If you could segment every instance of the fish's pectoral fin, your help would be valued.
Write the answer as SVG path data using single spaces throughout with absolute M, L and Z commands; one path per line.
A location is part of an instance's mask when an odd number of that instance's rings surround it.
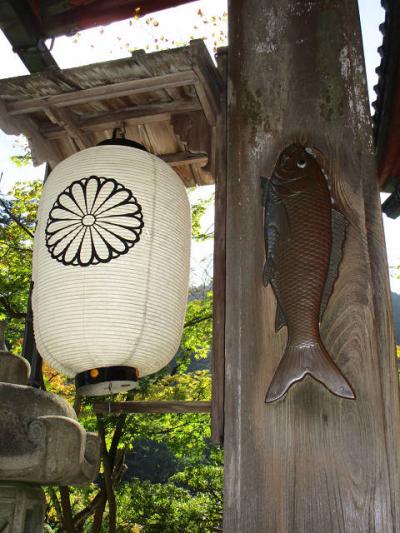
M 302 345 L 287 346 L 283 356 L 274 375 L 266 396 L 265 402 L 270 403 L 282 398 L 287 392 L 292 385 L 301 380 L 308 374 L 325 386 L 329 391 L 338 396 L 347 399 L 355 399 L 354 391 L 349 383 L 340 371 L 322 344 L 314 343 L 316 344 L 306 346 Z
M 275 320 L 275 332 L 278 332 L 282 327 L 287 325 L 287 320 L 283 310 L 278 300 L 277 301 L 276 313 Z
M 320 308 L 320 320 L 321 320 L 326 309 L 330 298 L 332 294 L 335 282 L 338 276 L 339 265 L 340 265 L 343 253 L 343 248 L 346 234 L 347 222 L 344 216 L 340 212 L 333 208 L 331 212 L 331 222 L 332 240 L 330 258 L 329 269 L 322 296 Z
M 291 228 L 289 216 L 285 205 L 279 198 L 277 200 L 269 204 L 269 225 L 272 230 L 276 231 L 280 239 L 285 241 L 290 240 L 291 234 Z

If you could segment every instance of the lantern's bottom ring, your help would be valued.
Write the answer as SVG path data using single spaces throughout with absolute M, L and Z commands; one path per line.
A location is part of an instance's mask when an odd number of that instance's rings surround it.
M 137 368 L 122 366 L 115 366 L 113 367 L 104 367 L 91 369 L 77 374 L 75 378 L 75 382 L 77 393 L 82 396 L 104 396 L 128 391 L 134 388 L 138 385 L 139 374 Z

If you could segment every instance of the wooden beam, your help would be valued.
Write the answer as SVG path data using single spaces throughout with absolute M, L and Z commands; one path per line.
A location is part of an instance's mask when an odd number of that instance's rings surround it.
M 13 52 L 19 55 L 21 60 L 30 73 L 40 72 L 49 68 L 59 68 L 46 45 L 44 36 L 41 26 L 29 2 L 22 0 L 2 0 L 0 3 L 0 21 L 1 27 L 12 48 Z
M 128 413 L 160 413 L 211 413 L 211 402 L 203 401 L 127 401 L 125 402 L 113 402 L 109 403 L 105 402 L 95 402 L 93 405 L 93 409 L 96 414 L 119 413 L 123 412 Z
M 65 108 L 57 108 L 49 106 L 50 107 L 45 108 L 45 112 L 48 117 L 53 123 L 58 125 L 62 130 L 64 132 L 64 136 L 67 135 L 74 141 L 78 149 L 81 150 L 89 147 L 91 144 L 87 138 L 84 134 L 79 128 L 76 120 L 73 115 L 71 111 Z
M 190 41 L 190 50 L 193 60 L 193 70 L 199 79 L 195 86 L 199 99 L 202 104 L 205 114 L 210 125 L 215 126 L 218 115 L 220 111 L 221 101 L 221 94 L 225 87 L 225 83 L 219 73 L 215 68 L 210 57 L 203 40 L 199 39 Z
M 387 261 L 377 185 L 375 160 L 357 0 L 315 0 L 309 2 L 294 0 L 230 0 L 229 11 L 227 238 L 227 288 L 224 464 L 225 462 L 224 533 L 245 532 L 313 533 L 400 532 L 400 425 L 398 373 L 396 368 Z M 287 346 L 288 327 L 275 332 L 276 298 L 271 287 L 263 285 L 265 246 L 260 176 L 271 176 L 283 148 L 295 142 L 312 149 L 315 155 L 319 152 L 335 204 L 348 221 L 342 259 L 334 289 L 320 326 L 322 342 L 356 392 L 355 401 L 337 397 L 309 376 L 293 385 L 284 398 L 265 404 L 266 393 Z M 297 302 L 299 297 L 305 310 L 310 304 L 310 293 L 304 290 L 304 279 L 278 269 L 276 279 L 285 277 Z M 318 239 L 293 257 L 294 264 L 304 265 L 304 271 L 313 269 L 312 253 L 319 251 Z M 300 362 L 304 356 L 294 349 L 292 359 Z M 280 193 L 296 194 L 298 189 L 289 187 Z M 297 223 L 289 212 L 289 226 Z M 314 183 L 310 173 L 303 183 Z
M 226 95 L 224 91 L 221 95 L 221 110 L 217 120 L 216 129 L 216 138 L 215 192 L 214 239 L 214 264 L 213 287 L 213 329 L 212 362 L 212 432 L 211 437 L 214 444 L 223 444 L 224 436 L 224 401 L 225 379 L 225 322 L 226 300 L 226 220 L 227 198 L 227 167 L 226 138 L 227 134 L 226 119 Z M 218 67 L 225 79 L 227 64 L 227 49 L 218 56 Z
M 213 148 L 213 134 L 214 128 L 210 126 L 203 111 L 197 111 L 197 112 L 181 114 L 174 114 L 171 118 L 171 123 L 174 129 L 174 131 L 181 143 L 187 147 L 187 149 L 193 152 L 203 152 L 207 153 L 209 157 L 209 161 L 207 166 L 204 170 L 209 171 L 214 177 L 215 173 L 215 160 Z
M 32 148 L 32 158 L 35 164 L 40 164 L 47 161 L 53 169 L 62 158 L 62 156 L 57 146 L 45 139 L 39 130 L 36 122 L 29 117 L 11 117 L 8 113 L 4 102 L 0 100 L 0 128 L 6 133 L 12 135 L 18 135 L 22 134 L 26 136 Z
M 217 114 L 214 107 L 208 97 L 205 89 L 203 85 L 198 81 L 195 85 L 196 92 L 199 99 L 201 103 L 206 117 L 208 122 L 210 126 L 215 126 L 216 122 L 216 118 Z
M 172 167 L 175 167 L 185 165 L 197 164 L 202 167 L 208 164 L 208 154 L 204 153 L 180 152 L 176 152 L 178 153 L 161 155 L 158 156 Z
M 201 110 L 201 104 L 197 99 L 189 100 L 150 104 L 113 111 L 102 112 L 86 118 L 75 119 L 75 124 L 78 129 L 86 132 L 97 131 L 110 128 L 125 122 L 130 125 L 145 124 L 151 122 L 157 122 L 165 120 L 169 120 L 171 114 L 189 113 L 189 112 Z M 50 125 L 42 127 L 40 130 L 44 137 L 52 140 L 61 138 L 65 136 L 64 128 Z
M 193 71 L 189 70 L 183 72 L 179 72 L 157 76 L 149 78 L 137 79 L 85 89 L 78 90 L 52 96 L 47 96 L 17 101 L 7 104 L 7 111 L 11 116 L 42 111 L 48 106 L 61 107 L 66 107 L 108 99 L 121 97 L 129 95 L 145 93 L 165 89 L 169 87 L 176 87 L 192 85 L 198 82 L 198 77 Z

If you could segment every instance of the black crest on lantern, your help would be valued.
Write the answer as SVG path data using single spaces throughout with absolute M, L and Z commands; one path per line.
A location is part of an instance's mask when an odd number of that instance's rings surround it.
M 101 263 L 107 263 L 113 259 L 127 253 L 139 240 L 144 225 L 142 209 L 132 192 L 114 179 L 94 176 L 74 181 L 74 182 L 59 194 L 50 212 L 46 228 L 46 245 L 51 257 L 65 265 L 79 266 L 84 267 Z

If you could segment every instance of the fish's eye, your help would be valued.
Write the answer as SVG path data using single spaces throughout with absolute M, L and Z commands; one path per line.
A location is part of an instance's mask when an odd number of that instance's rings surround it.
M 305 168 L 307 163 L 306 162 L 304 159 L 301 159 L 297 161 L 297 167 L 300 168 Z

